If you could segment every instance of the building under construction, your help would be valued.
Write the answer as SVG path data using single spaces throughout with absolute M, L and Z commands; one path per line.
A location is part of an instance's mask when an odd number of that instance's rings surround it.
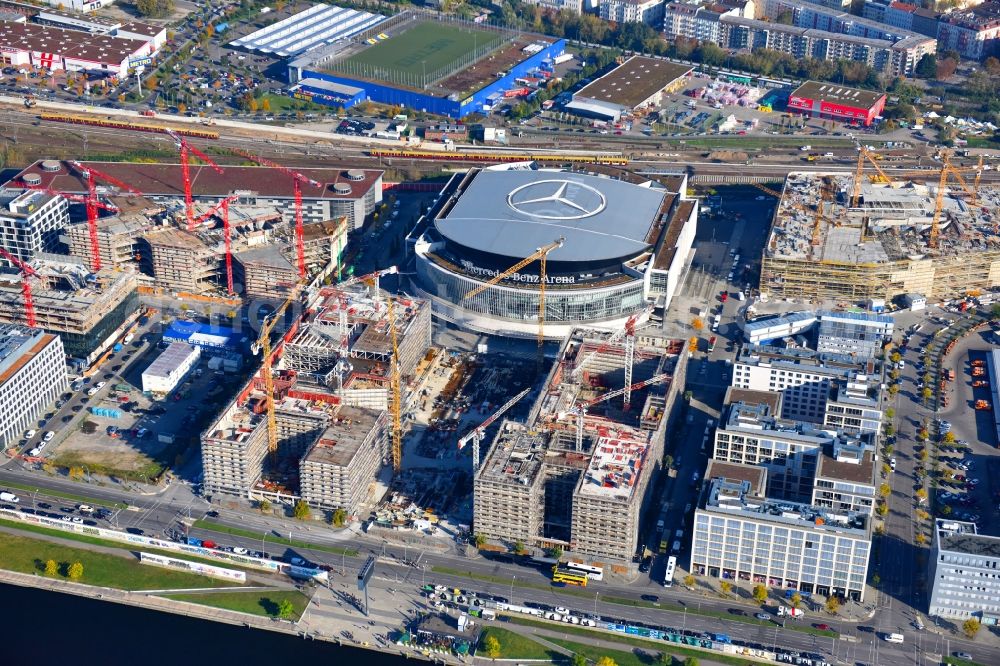
M 216 288 L 220 283 L 220 248 L 209 245 L 199 235 L 174 228 L 166 228 L 144 235 L 143 240 L 148 249 L 144 258 L 148 257 L 148 263 L 144 262 L 154 279 L 154 283 L 158 287 L 177 292 L 199 293 Z
M 338 291 L 325 287 L 301 321 L 295 321 L 275 345 L 274 388 L 277 451 L 268 457 L 268 431 L 264 383 L 258 372 L 201 437 L 205 492 L 257 497 L 286 502 L 301 498 L 314 507 L 326 509 L 344 508 L 353 515 L 369 497 L 377 474 L 389 459 L 387 429 L 392 348 L 384 293 L 377 305 L 368 290 Z M 430 306 L 425 302 L 393 296 L 403 386 L 430 344 Z M 333 309 L 347 307 L 347 353 L 341 363 L 340 315 Z
M 103 197 L 119 211 L 112 216 L 99 218 L 96 223 L 98 253 L 102 267 L 116 267 L 120 268 L 137 267 L 139 263 L 140 241 L 141 236 L 155 227 L 155 217 L 165 210 L 160 206 L 142 197 L 130 196 L 107 196 Z M 85 223 L 70 224 L 65 228 L 62 239 L 69 249 L 69 254 L 89 264 L 91 257 L 91 240 L 89 226 Z
M 322 185 L 318 188 L 307 185 L 301 189 L 303 218 L 306 223 L 346 217 L 350 230 L 359 229 L 382 202 L 382 170 L 324 168 L 303 168 L 296 171 Z M 194 201 L 211 206 L 233 193 L 239 195 L 239 205 L 274 208 L 282 215 L 286 223 L 295 219 L 295 191 L 293 179 L 267 167 L 226 165 L 221 175 L 209 166 L 192 164 L 190 168 L 191 193 Z M 170 164 L 99 162 L 83 162 L 84 167 L 93 167 L 137 189 L 149 199 L 180 211 L 184 198 L 184 184 L 180 164 Z M 12 179 L 9 186 L 19 186 L 24 183 L 70 193 L 87 194 L 87 183 L 81 172 L 55 160 L 46 160 L 32 164 Z
M 683 389 L 687 358 L 683 341 L 645 336 L 636 340 L 631 373 L 626 372 L 627 342 L 609 340 L 609 335 L 578 328 L 565 340 L 559 356 L 525 424 L 505 421 L 474 479 L 474 529 L 477 534 L 511 544 L 518 542 L 537 547 L 559 546 L 570 555 L 617 567 L 629 567 L 638 546 L 640 518 L 647 502 L 650 487 L 661 468 L 665 434 L 674 414 L 677 394 Z M 634 388 L 629 394 L 623 390 L 629 374 Z
M 131 316 L 135 314 L 139 306 L 135 273 L 106 269 L 93 273 L 83 265 L 67 261 L 37 260 L 32 264 L 39 276 L 31 279 L 33 305 L 38 327 L 61 337 L 66 355 L 89 364 L 109 345 L 114 332 Z M 0 279 L 0 324 L 23 324 L 26 320 L 20 275 L 2 275 Z
M 372 297 L 368 289 L 345 292 L 333 287 L 325 287 L 320 290 L 314 311 L 285 344 L 284 367 L 294 371 L 302 381 L 314 384 L 324 390 L 343 391 L 345 403 L 381 409 L 387 409 L 388 383 L 392 349 L 385 302 Z M 431 344 L 431 310 L 426 300 L 394 297 L 400 371 L 404 382 L 413 375 L 415 369 Z
M 940 180 L 928 184 L 877 177 L 873 180 L 863 177 L 855 190 L 856 176 L 843 174 L 793 173 L 788 176 L 773 220 L 762 263 L 760 290 L 765 297 L 856 302 L 874 298 L 891 299 L 907 294 L 920 294 L 935 301 L 1000 286 L 1000 190 L 982 187 L 945 188 L 939 194 Z

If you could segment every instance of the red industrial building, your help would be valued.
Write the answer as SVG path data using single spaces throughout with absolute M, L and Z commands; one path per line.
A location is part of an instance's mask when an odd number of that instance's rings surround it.
M 882 113 L 887 99 L 884 93 L 849 88 L 836 84 L 808 81 L 791 93 L 787 106 L 789 111 L 797 111 L 819 117 L 869 126 Z

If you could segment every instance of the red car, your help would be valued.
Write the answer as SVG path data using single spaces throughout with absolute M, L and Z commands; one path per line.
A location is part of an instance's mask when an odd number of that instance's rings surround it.
M 826 631 L 830 631 L 831 627 L 829 625 L 822 623 L 818 623 L 820 624 L 814 624 L 813 627 L 819 630 Z

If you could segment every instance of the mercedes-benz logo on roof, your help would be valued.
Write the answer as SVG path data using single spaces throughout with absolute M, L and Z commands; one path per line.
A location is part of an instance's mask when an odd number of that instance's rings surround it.
M 592 216 L 604 210 L 607 204 L 605 196 L 597 189 L 588 185 L 574 181 L 562 179 L 548 179 L 521 185 L 510 192 L 507 196 L 507 203 L 513 210 L 531 217 L 554 220 L 573 220 Z

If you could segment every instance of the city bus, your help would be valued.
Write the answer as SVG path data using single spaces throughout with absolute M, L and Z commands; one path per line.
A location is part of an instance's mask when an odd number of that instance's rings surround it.
M 603 568 L 598 566 L 574 562 L 571 561 L 566 564 L 568 568 L 576 571 L 585 572 L 590 580 L 603 581 Z
M 552 579 L 553 583 L 560 583 L 585 587 L 587 586 L 588 579 L 588 575 L 583 572 L 577 571 L 561 565 L 556 565 L 553 569 L 553 575 Z
M 672 587 L 674 574 L 676 565 L 676 556 L 670 556 L 667 561 L 664 577 L 663 586 L 666 587 Z

